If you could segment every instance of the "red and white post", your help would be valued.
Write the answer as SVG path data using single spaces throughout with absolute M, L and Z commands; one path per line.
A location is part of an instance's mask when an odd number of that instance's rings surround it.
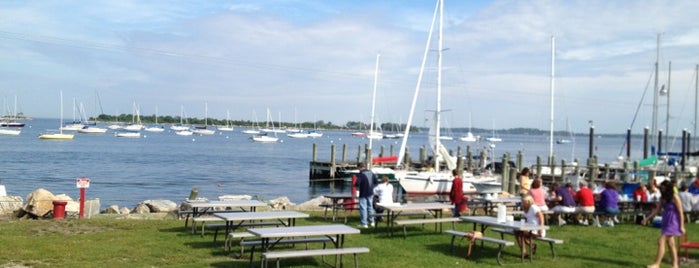
M 79 217 L 81 220 L 84 216 L 84 213 L 85 195 L 86 188 L 89 188 L 90 184 L 90 179 L 85 177 L 81 177 L 76 179 L 76 187 L 80 189 L 80 194 L 79 213 Z

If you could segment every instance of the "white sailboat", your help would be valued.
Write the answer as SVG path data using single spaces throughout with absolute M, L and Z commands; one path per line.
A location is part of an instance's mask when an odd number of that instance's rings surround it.
M 463 136 L 459 138 L 461 141 L 468 142 L 476 142 L 481 137 L 473 135 L 471 128 L 471 113 L 469 113 L 469 129 L 466 135 Z
M 59 133 L 51 133 L 43 134 L 39 135 L 39 139 L 58 140 L 70 140 L 74 138 L 74 134 L 64 134 L 62 128 L 61 128 L 63 124 L 63 95 L 61 90 L 60 93 L 60 114 Z
M 497 142 L 501 142 L 502 140 L 501 138 L 496 136 L 495 129 L 495 125 L 493 121 L 492 136 L 485 139 L 487 140 L 487 141 L 492 143 Z M 492 144 L 491 147 L 494 147 L 494 144 Z
M 233 126 L 230 123 L 230 114 L 229 110 L 227 110 L 226 123 L 226 125 L 224 126 L 219 126 L 216 128 L 220 131 L 227 131 L 229 132 L 234 130 Z
M 205 103 L 205 118 L 204 125 L 202 126 L 197 126 L 191 131 L 195 134 L 204 135 L 211 135 L 215 134 L 215 130 L 209 129 L 208 128 L 208 103 Z
M 182 104 L 181 106 L 180 120 L 179 124 L 171 125 L 170 128 L 171 130 L 176 131 L 176 133 L 180 131 L 189 131 L 189 126 L 185 125 L 183 121 L 184 121 L 184 108 Z
M 76 116 L 77 107 L 75 98 L 73 98 L 73 121 L 70 123 L 61 126 L 61 130 L 66 131 L 76 131 L 83 128 L 85 126 Z
M 266 134 L 256 135 L 251 137 L 251 138 L 254 142 L 267 143 L 274 143 L 278 141 L 278 137 L 274 136 L 270 136 L 269 133 L 264 133 Z
M 87 118 L 83 103 L 81 101 L 80 106 L 80 108 L 81 122 L 85 122 L 85 125 L 81 128 L 77 130 L 77 132 L 85 134 L 102 134 L 106 133 L 108 129 L 106 128 L 97 126 L 97 123 L 95 122 L 90 123 Z
M 266 121 L 265 128 L 261 129 L 262 132 L 269 133 L 285 133 L 286 131 L 282 129 L 274 127 L 274 123 L 269 108 L 267 110 L 267 117 Z M 281 126 L 281 120 L 280 118 L 279 123 L 280 128 Z M 281 118 L 281 114 L 279 117 Z
M 156 105 L 155 110 L 155 125 L 153 126 L 145 127 L 144 130 L 148 132 L 162 132 L 165 130 L 164 127 L 158 124 L 158 108 Z
M 77 132 L 87 134 L 102 134 L 106 133 L 108 129 L 96 126 L 92 126 L 88 125 L 82 128 L 77 130 Z
M 446 194 L 450 192 L 453 177 L 449 171 L 456 168 L 456 159 L 449 155 L 448 151 L 440 142 L 441 99 L 442 71 L 442 55 L 444 50 L 442 45 L 443 7 L 443 0 L 438 0 L 429 34 L 411 107 L 410 113 L 398 157 L 397 164 L 399 168 L 402 163 L 405 152 L 410 129 L 426 63 L 428 54 L 432 40 L 435 23 L 438 25 L 437 44 L 437 77 L 436 100 L 436 108 L 434 112 L 434 119 L 428 135 L 432 151 L 435 156 L 434 166 L 426 171 L 396 171 L 396 177 L 402 187 L 407 193 L 414 194 Z M 474 193 L 476 190 L 472 182 L 485 180 L 490 181 L 495 181 L 496 177 L 477 177 L 470 175 L 463 178 L 463 189 L 465 193 Z M 440 167 L 442 163 L 446 164 L 448 170 L 442 171 Z
M 140 131 L 144 127 L 141 122 L 140 115 L 140 110 L 137 105 L 134 101 L 133 105 L 133 109 L 134 113 L 132 115 L 132 120 L 131 124 L 126 125 L 123 129 L 129 131 Z
M 6 120 L 0 121 L 0 135 L 11 135 L 16 136 L 20 134 L 21 133 L 21 129 L 24 125 L 24 123 L 20 123 L 15 121 L 16 117 L 17 105 L 17 98 L 15 95 L 15 101 L 13 115 L 11 120 Z
M 264 129 L 262 129 L 263 134 L 252 136 L 251 139 L 255 142 L 269 143 L 276 142 L 278 141 L 278 137 L 275 134 L 280 133 L 275 129 L 274 124 L 271 117 L 270 111 L 271 110 L 267 109 L 267 127 Z M 273 133 L 274 136 L 269 135 Z
M 258 120 L 256 116 L 256 113 L 253 109 L 253 119 L 252 124 L 253 124 L 252 128 L 243 130 L 240 132 L 247 134 L 256 135 L 261 134 L 261 132 L 259 126 Z
M 21 129 L 12 128 L 4 127 L 0 127 L 0 135 L 6 135 L 17 136 L 21 134 Z

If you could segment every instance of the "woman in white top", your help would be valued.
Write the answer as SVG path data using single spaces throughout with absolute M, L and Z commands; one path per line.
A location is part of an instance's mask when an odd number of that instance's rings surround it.
M 374 187 L 373 191 L 374 193 L 374 208 L 377 215 L 383 214 L 383 208 L 375 205 L 376 203 L 387 204 L 393 204 L 393 185 L 389 183 L 389 180 L 387 176 L 383 176 L 381 183 Z M 377 222 L 382 220 L 382 216 L 377 216 L 376 218 Z
M 648 201 L 651 202 L 657 202 L 660 200 L 661 194 L 659 188 L 656 186 L 655 181 L 656 180 L 651 180 L 648 187 L 647 188 L 647 193 L 646 193 Z
M 521 203 L 522 209 L 525 213 L 521 216 L 526 220 L 527 224 L 544 225 L 544 216 L 542 212 L 538 206 L 534 205 L 534 200 L 530 194 L 521 199 Z M 534 232 L 526 231 L 521 231 L 515 232 L 517 243 L 525 257 L 527 254 L 526 250 L 532 242 L 531 241 L 531 237 L 545 237 L 545 230 L 539 230 Z M 532 254 L 535 254 L 536 250 L 536 243 L 532 247 L 533 251 Z M 524 245 L 528 245 L 525 248 Z
M 381 183 L 376 186 L 373 190 L 374 191 L 374 195 L 378 196 L 378 202 L 381 203 L 393 203 L 393 185 L 390 184 L 387 176 L 383 176 Z

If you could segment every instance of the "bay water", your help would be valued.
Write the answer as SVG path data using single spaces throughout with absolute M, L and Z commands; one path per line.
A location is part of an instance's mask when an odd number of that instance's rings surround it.
M 76 133 L 73 140 L 61 141 L 41 140 L 37 137 L 49 129 L 58 129 L 58 119 L 35 119 L 27 122 L 19 136 L 0 136 L 0 184 L 5 185 L 7 194 L 25 197 L 35 189 L 44 188 L 55 194 L 65 193 L 77 201 L 79 194 L 75 179 L 85 176 L 92 181 L 86 192 L 87 199 L 99 198 L 103 207 L 113 205 L 132 207 L 143 200 L 154 199 L 168 199 L 177 203 L 188 197 L 192 188 L 197 188 L 201 197 L 214 199 L 222 195 L 250 195 L 265 200 L 285 196 L 295 203 L 301 203 L 326 193 L 348 191 L 349 185 L 309 182 L 309 163 L 313 157 L 312 147 L 317 144 L 317 161 L 329 161 L 331 145 L 335 144 L 337 152 L 336 160 L 340 161 L 343 144 L 347 146 L 347 161 L 356 161 L 359 149 L 370 142 L 365 138 L 351 136 L 349 131 L 325 131 L 322 138 L 293 139 L 281 134 L 279 143 L 264 144 L 251 142 L 248 135 L 240 132 L 244 128 L 237 128 L 232 132 L 218 132 L 210 136 L 179 136 L 168 130 L 161 133 L 142 132 L 142 138 L 118 138 L 111 129 L 105 134 L 88 134 Z M 546 162 L 549 148 L 549 137 L 541 135 L 502 135 L 503 141 L 498 143 L 491 154 L 498 159 L 508 151 L 513 160 L 519 150 L 523 153 L 525 165 L 533 165 L 538 155 Z M 624 138 L 617 136 L 596 137 L 594 153 L 602 163 L 613 161 L 621 151 Z M 575 144 L 555 145 L 556 160 L 579 158 L 583 165 L 588 153 L 588 136 L 577 136 Z M 408 145 L 411 154 L 416 160 L 421 146 L 428 147 L 426 133 L 411 134 Z M 392 146 L 397 154 L 401 140 L 373 140 L 373 155 L 378 155 L 382 146 L 388 155 Z M 455 141 L 442 141 L 447 148 L 454 151 L 460 146 L 463 154 L 469 144 L 474 152 L 487 146 L 483 143 L 464 143 L 455 136 Z M 642 141 L 638 139 L 632 142 L 632 157 L 640 158 Z

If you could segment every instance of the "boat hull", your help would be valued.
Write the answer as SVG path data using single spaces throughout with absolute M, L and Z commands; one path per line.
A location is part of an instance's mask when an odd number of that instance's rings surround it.
M 39 136 L 39 139 L 56 140 L 70 140 L 74 138 L 74 135 L 72 134 L 65 134 L 59 133 L 55 133 L 53 134 L 43 134 Z
M 410 172 L 401 176 L 397 176 L 398 181 L 405 192 L 409 194 L 450 194 L 453 178 L 450 174 L 445 173 L 423 172 Z M 477 193 L 476 189 L 470 180 L 463 180 L 463 192 L 467 194 Z

